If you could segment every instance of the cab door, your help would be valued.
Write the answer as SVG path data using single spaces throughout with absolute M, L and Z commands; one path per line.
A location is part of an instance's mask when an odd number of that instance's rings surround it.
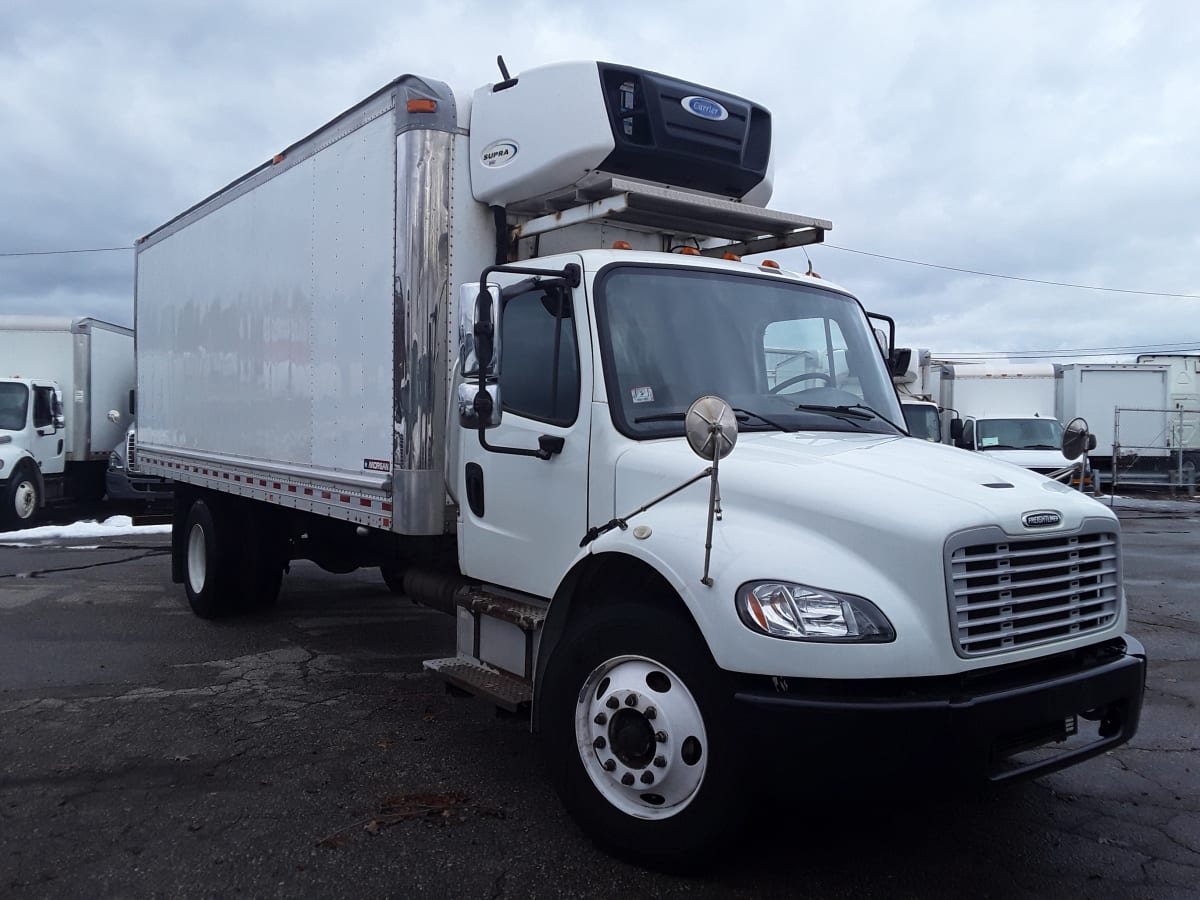
M 549 291 L 511 274 L 497 273 L 488 278 L 503 288 L 499 321 L 501 364 L 498 380 L 502 412 L 501 425 L 486 431 L 487 443 L 498 448 L 535 450 L 547 440 L 562 447 L 548 459 L 491 451 L 481 445 L 476 431 L 460 427 L 461 453 L 458 460 L 457 491 L 460 507 L 459 551 L 463 572 L 470 577 L 544 597 L 551 596 L 579 549 L 579 543 L 587 529 L 587 491 L 590 430 L 590 397 L 592 392 L 590 327 L 582 288 Z
M 65 464 L 65 430 L 58 427 L 56 421 L 56 389 L 54 385 L 35 382 L 32 387 L 32 413 L 30 450 L 44 475 L 60 474 L 64 472 Z

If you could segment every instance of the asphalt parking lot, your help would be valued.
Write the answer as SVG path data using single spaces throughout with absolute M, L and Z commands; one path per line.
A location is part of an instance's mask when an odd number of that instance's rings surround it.
M 999 790 L 962 793 L 938 784 L 864 793 L 834 759 L 818 776 L 835 794 L 812 800 L 801 787 L 757 818 L 745 840 L 693 876 L 653 872 L 613 860 L 576 831 L 542 775 L 532 739 L 522 721 L 498 718 L 481 702 L 453 698 L 421 670 L 421 660 L 453 653 L 453 621 L 391 596 L 374 570 L 334 577 L 306 563 L 295 563 L 275 612 L 213 624 L 192 617 L 179 586 L 170 583 L 166 535 L 13 541 L 0 534 L 0 894 L 17 897 L 169 896 L 528 897 L 1049 897 L 1192 898 L 1200 896 L 1200 645 L 1200 504 L 1126 501 L 1119 504 L 1125 532 L 1125 582 L 1131 601 L 1130 630 L 1149 649 L 1151 668 L 1141 730 L 1132 743 L 1067 771 Z

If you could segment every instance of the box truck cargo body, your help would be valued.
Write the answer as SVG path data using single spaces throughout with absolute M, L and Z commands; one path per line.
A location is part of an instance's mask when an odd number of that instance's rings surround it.
M 966 774 L 1000 780 L 1070 765 L 1129 739 L 1139 721 L 1145 651 L 1127 634 L 1117 519 L 1092 499 L 1015 467 L 907 436 L 886 364 L 861 303 L 838 285 L 743 256 L 822 240 L 829 221 L 762 208 L 771 193 L 770 113 L 748 99 L 666 76 L 604 63 L 569 63 L 528 71 L 463 96 L 437 81 L 406 75 L 137 243 L 138 464 L 176 483 L 171 569 L 197 615 L 213 617 L 275 602 L 287 560 L 307 557 L 334 571 L 377 565 L 390 588 L 456 616 L 457 655 L 425 663 L 431 674 L 509 710 L 527 709 L 561 798 L 583 827 L 606 845 L 639 857 L 699 854 L 741 820 L 745 774 L 779 758 L 796 778 L 834 753 L 864 755 L 872 766 L 929 758 Z M 884 727 L 894 742 L 861 741 Z
M 1172 449 L 1182 448 L 1185 462 L 1191 463 L 1195 470 L 1200 470 L 1200 355 L 1172 354 L 1140 355 L 1137 362 L 1142 365 L 1164 365 L 1168 367 L 1167 382 L 1167 406 L 1172 423 Z
M 940 366 L 940 400 L 943 408 L 955 410 L 962 423 L 962 435 L 957 446 L 986 453 L 993 458 L 1013 463 L 1043 474 L 1054 473 L 1071 463 L 1061 452 L 1062 425 L 1056 416 L 1056 367 L 1052 364 L 997 364 L 945 364 Z
M 1116 435 L 1117 410 L 1121 410 L 1119 440 L 1123 453 L 1146 457 L 1163 458 L 1169 454 L 1170 429 L 1167 395 L 1169 370 L 1167 366 L 1122 364 L 1069 364 L 1061 366 L 1058 402 L 1059 415 L 1065 422 L 1078 416 L 1087 419 L 1090 431 L 1098 438 L 1092 459 L 1111 462 Z
M 99 500 L 105 492 L 105 472 L 110 451 L 121 441 L 129 421 L 130 393 L 134 386 L 134 346 L 132 330 L 90 318 L 0 315 L 0 496 L 4 496 L 0 517 L 4 526 L 14 527 L 32 524 L 47 502 L 66 500 Z

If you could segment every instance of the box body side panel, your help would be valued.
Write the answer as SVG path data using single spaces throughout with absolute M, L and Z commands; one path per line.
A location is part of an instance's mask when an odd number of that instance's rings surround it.
M 345 135 L 295 166 L 139 250 L 137 274 L 139 441 L 147 447 L 184 450 L 354 475 L 364 472 L 365 460 L 391 460 L 393 372 L 394 123 L 383 115 Z

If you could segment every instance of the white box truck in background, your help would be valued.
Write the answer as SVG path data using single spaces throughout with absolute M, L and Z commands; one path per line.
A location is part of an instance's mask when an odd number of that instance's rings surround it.
M 1085 418 L 1098 443 L 1089 457 L 1104 483 L 1111 484 L 1114 465 L 1121 465 L 1120 480 L 1128 481 L 1165 478 L 1169 465 L 1172 423 L 1167 400 L 1169 367 L 1160 365 L 1078 363 L 1059 366 L 1059 383 L 1056 402 L 1059 417 L 1064 423 L 1076 417 Z M 1114 454 L 1114 442 L 1120 443 Z
M 134 343 L 132 330 L 90 318 L 0 315 L 0 498 L 0 527 L 13 528 L 31 525 L 48 502 L 64 501 L 96 502 L 103 498 L 108 455 L 124 436 L 129 419 L 130 392 L 134 389 Z
M 1137 363 L 1145 365 L 1164 365 L 1169 367 L 1167 378 L 1167 405 L 1171 422 L 1171 449 L 1182 451 L 1182 464 L 1191 466 L 1193 473 L 1200 472 L 1200 355 L 1190 354 L 1139 355 Z
M 956 410 L 961 425 L 956 425 L 952 436 L 956 446 L 985 453 L 991 458 L 1013 463 L 1042 474 L 1049 474 L 1071 464 L 1061 451 L 1063 427 L 1056 415 L 1056 367 L 1052 364 L 975 363 L 940 365 L 940 403 L 943 408 Z
M 195 613 L 209 618 L 275 602 L 286 562 L 304 557 L 334 571 L 378 565 L 392 587 L 457 617 L 457 655 L 425 663 L 441 679 L 511 710 L 526 707 L 562 801 L 595 839 L 632 856 L 680 858 L 700 852 L 737 826 L 752 792 L 749 777 L 780 763 L 791 781 L 826 778 L 831 760 L 856 780 L 917 760 L 992 781 L 1039 774 L 1088 758 L 1131 738 L 1138 723 L 1145 675 L 1145 650 L 1127 634 L 1117 518 L 1092 498 L 1024 471 L 905 435 L 888 369 L 861 303 L 838 285 L 739 256 L 821 240 L 830 222 L 761 208 L 771 190 L 771 116 L 762 106 L 725 92 L 626 66 L 579 61 L 530 70 L 462 96 L 439 82 L 407 74 L 137 242 L 138 462 L 177 485 L 171 566 Z M 779 347 L 798 361 L 781 373 Z
M 911 436 L 933 442 L 945 442 L 947 429 L 942 410 L 937 401 L 940 393 L 940 366 L 931 366 L 931 352 L 926 349 L 896 348 L 891 359 L 893 382 L 896 386 L 905 422 Z

